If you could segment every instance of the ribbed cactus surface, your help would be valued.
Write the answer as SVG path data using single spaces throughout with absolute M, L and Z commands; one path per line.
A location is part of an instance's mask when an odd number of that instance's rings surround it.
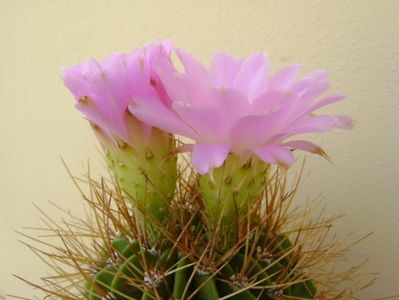
M 169 141 L 153 128 L 153 135 L 159 134 L 158 139 L 163 141 L 156 149 L 146 149 L 138 151 L 127 144 L 122 144 L 116 149 L 107 150 L 105 155 L 108 163 L 118 179 L 120 186 L 129 198 L 139 207 L 149 213 L 158 220 L 161 221 L 168 215 L 167 211 L 168 204 L 173 197 L 176 184 L 176 162 L 177 158 L 173 156 L 168 157 L 173 148 L 173 140 Z
M 314 299 L 316 294 L 316 289 L 312 280 L 306 278 L 295 270 L 295 263 L 292 259 L 291 251 L 293 246 L 287 237 L 283 235 L 268 239 L 263 234 L 257 239 L 255 248 L 250 254 L 244 245 L 222 262 L 213 261 L 201 262 L 201 258 L 190 257 L 189 253 L 184 254 L 167 242 L 161 249 L 148 249 L 136 240 L 130 240 L 124 237 L 118 237 L 112 240 L 109 252 L 103 257 L 101 262 L 86 283 L 86 297 L 91 300 L 114 299 L 122 300 L 135 299 L 190 299 L 211 300 L 223 298 L 248 300 L 259 299 Z

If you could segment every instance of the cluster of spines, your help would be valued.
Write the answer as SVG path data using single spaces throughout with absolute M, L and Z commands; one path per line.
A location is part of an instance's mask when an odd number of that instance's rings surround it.
M 152 223 L 159 228 L 158 242 L 154 244 L 140 218 L 146 216 L 145 209 L 137 216 L 131 208 L 131 201 L 124 196 L 118 183 L 111 186 L 105 180 L 97 181 L 90 178 L 86 179 L 91 193 L 83 193 L 92 214 L 88 221 L 75 217 L 70 221 L 58 224 L 43 212 L 48 227 L 44 228 L 47 236 L 49 230 L 62 241 L 61 245 L 24 235 L 35 243 L 40 242 L 42 247 L 28 246 L 51 267 L 55 275 L 46 277 L 44 285 L 32 284 L 43 291 L 47 297 L 69 300 L 83 299 L 96 300 L 167 299 L 195 299 L 206 300 L 220 299 L 356 299 L 356 292 L 369 286 L 372 281 L 362 282 L 350 289 L 342 289 L 341 285 L 358 274 L 358 268 L 351 267 L 346 274 L 322 266 L 346 255 L 349 248 L 326 238 L 330 236 L 331 224 L 336 219 L 312 218 L 312 208 L 293 208 L 292 203 L 297 186 L 287 191 L 285 176 L 278 173 L 270 174 L 265 189 L 264 198 L 255 204 L 244 221 L 236 232 L 235 243 L 228 249 L 218 249 L 215 242 L 220 232 L 207 232 L 204 220 L 206 220 L 196 185 L 181 175 L 176 200 L 171 203 L 169 209 L 174 212 L 165 223 Z M 82 179 L 78 178 L 76 184 Z
M 273 239 L 269 239 L 267 249 L 265 245 L 266 241 L 263 234 L 256 242 L 256 249 L 254 255 L 246 253 L 245 246 L 239 249 L 220 266 L 215 262 L 207 262 L 206 265 L 184 255 L 175 247 L 169 243 L 160 250 L 147 249 L 137 241 L 122 237 L 115 238 L 112 242 L 110 252 L 104 256 L 104 261 L 96 267 L 95 271 L 86 283 L 86 295 L 89 300 L 113 299 L 118 300 L 143 299 L 189 299 L 212 300 L 223 298 L 249 300 L 259 299 L 264 300 L 280 299 L 285 296 L 291 299 L 314 299 L 317 291 L 313 281 L 298 275 L 296 271 L 290 270 L 295 264 L 290 260 L 294 258 L 290 253 L 293 247 L 286 235 L 279 235 L 273 246 L 270 246 Z M 280 277 L 292 277 L 294 283 L 278 284 Z M 296 283 L 294 278 L 300 278 Z

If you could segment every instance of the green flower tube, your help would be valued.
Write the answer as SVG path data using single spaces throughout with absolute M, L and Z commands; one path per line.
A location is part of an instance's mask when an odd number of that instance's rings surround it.
M 214 232 L 218 227 L 219 244 L 225 247 L 229 247 L 235 240 L 238 233 L 236 230 L 237 224 L 245 218 L 251 206 L 257 198 L 261 196 L 265 182 L 265 176 L 268 169 L 269 165 L 254 157 L 246 161 L 236 155 L 230 154 L 227 158 L 222 166 L 214 169 L 210 173 L 199 176 L 199 188 L 202 199 L 205 205 L 208 216 L 209 228 L 210 232 Z

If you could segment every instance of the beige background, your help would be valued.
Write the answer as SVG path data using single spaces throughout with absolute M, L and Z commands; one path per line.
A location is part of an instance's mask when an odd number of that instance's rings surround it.
M 323 68 L 331 70 L 331 79 L 336 90 L 347 92 L 349 99 L 324 111 L 351 114 L 357 123 L 354 132 L 335 132 L 316 137 L 334 160 L 332 165 L 316 157 L 309 157 L 307 167 L 312 170 L 302 194 L 314 196 L 324 193 L 328 206 L 328 213 L 345 214 L 346 218 L 337 223 L 336 230 L 343 236 L 352 231 L 359 237 L 371 231 L 376 233 L 353 251 L 349 263 L 358 263 L 369 256 L 370 260 L 365 271 L 381 273 L 377 282 L 361 299 L 370 299 L 399 293 L 399 96 L 399 1 L 280 1 L 71 1 L 30 1 L 0 0 L 0 286 L 0 294 L 39 295 L 10 275 L 15 273 L 34 280 L 46 274 L 46 268 L 30 251 L 17 242 L 18 236 L 15 232 L 25 226 L 35 226 L 40 223 L 39 216 L 32 203 L 37 204 L 59 221 L 61 214 L 50 205 L 49 200 L 77 212 L 81 212 L 81 201 L 61 163 L 60 156 L 64 158 L 73 172 L 80 175 L 83 165 L 89 157 L 94 169 L 100 171 L 100 157 L 88 125 L 73 108 L 73 100 L 59 79 L 60 68 L 90 57 L 100 59 L 115 51 L 128 51 L 159 38 L 170 39 L 207 63 L 216 50 L 222 49 L 239 56 L 262 50 L 268 51 L 274 70 L 286 63 L 300 62 L 305 64 L 305 71 Z

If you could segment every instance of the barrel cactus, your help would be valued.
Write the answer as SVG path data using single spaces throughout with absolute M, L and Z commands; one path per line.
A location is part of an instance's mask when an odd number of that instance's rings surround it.
M 89 244 L 96 245 L 93 256 L 82 259 L 81 272 L 85 282 L 81 292 L 88 300 L 117 299 L 123 300 L 134 299 L 237 299 L 313 299 L 319 294 L 314 279 L 308 275 L 309 271 L 307 265 L 321 249 L 304 248 L 308 239 L 293 243 L 290 239 L 300 236 L 301 227 L 289 235 L 285 233 L 284 222 L 290 217 L 286 209 L 294 194 L 284 192 L 284 177 L 276 172 L 272 174 L 265 172 L 269 183 L 251 201 L 252 208 L 245 217 L 239 218 L 238 228 L 232 231 L 228 246 L 220 243 L 221 223 L 210 232 L 208 210 L 199 191 L 202 187 L 196 183 L 200 180 L 196 174 L 179 185 L 179 193 L 174 201 L 169 204 L 168 210 L 173 212 L 165 223 L 157 223 L 159 233 L 155 241 L 147 233 L 155 229 L 143 225 L 141 217 L 134 214 L 129 206 L 130 199 L 116 190 L 112 190 L 93 182 L 92 187 L 95 192 L 96 219 L 102 222 L 98 225 L 94 240 Z M 107 202 L 109 196 L 113 199 L 114 204 Z
M 86 297 L 91 300 L 112 299 L 124 300 L 133 299 L 202 299 L 214 300 L 222 298 L 241 299 L 280 299 L 285 296 L 289 299 L 315 299 L 317 291 L 314 281 L 295 271 L 295 264 L 290 253 L 293 245 L 285 235 L 279 235 L 268 240 L 263 236 L 250 246 L 255 246 L 255 253 L 245 253 L 244 247 L 221 262 L 216 261 L 207 261 L 207 265 L 203 264 L 198 257 L 189 257 L 189 252 L 185 255 L 170 244 L 163 247 L 158 250 L 142 248 L 137 240 L 130 240 L 126 237 L 117 237 L 112 241 L 110 252 L 94 270 L 92 277 L 86 283 Z

